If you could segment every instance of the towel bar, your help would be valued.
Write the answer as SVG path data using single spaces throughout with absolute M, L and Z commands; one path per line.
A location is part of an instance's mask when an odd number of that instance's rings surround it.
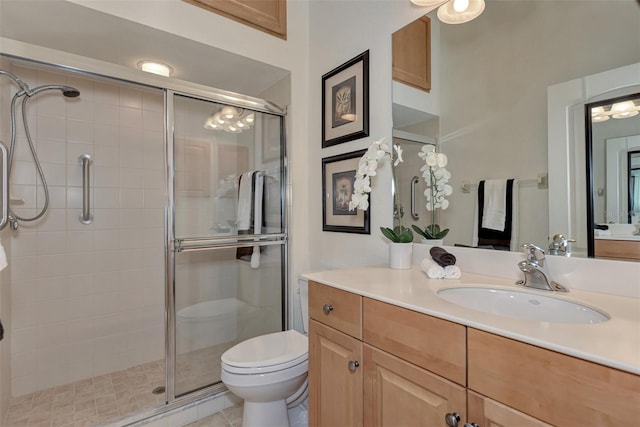
M 527 186 L 531 185 L 536 184 L 538 189 L 548 189 L 548 174 L 545 172 L 538 173 L 537 178 L 531 179 L 521 179 L 517 181 L 519 186 Z M 472 183 L 468 181 L 463 181 L 460 188 L 461 188 L 462 193 L 469 193 L 473 190 L 477 190 L 477 183 Z

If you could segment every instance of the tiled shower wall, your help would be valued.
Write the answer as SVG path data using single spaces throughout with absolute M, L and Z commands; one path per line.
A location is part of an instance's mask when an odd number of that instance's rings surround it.
M 15 66 L 10 70 L 33 87 L 45 84 L 66 84 L 80 89 L 81 97 L 69 99 L 57 92 L 47 92 L 33 98 L 27 112 L 32 136 L 49 185 L 50 197 L 49 211 L 43 219 L 33 223 L 23 223 L 17 232 L 12 232 L 10 257 L 12 328 L 11 368 L 12 394 L 16 396 L 164 358 L 164 197 L 163 97 L 161 92 L 80 75 L 54 73 L 25 66 Z M 11 184 L 12 205 L 18 214 L 32 216 L 44 203 L 43 193 L 29 154 L 24 131 L 19 125 L 18 139 Z M 84 226 L 79 220 L 82 205 L 81 168 L 78 157 L 86 153 L 93 155 L 91 195 L 93 222 Z

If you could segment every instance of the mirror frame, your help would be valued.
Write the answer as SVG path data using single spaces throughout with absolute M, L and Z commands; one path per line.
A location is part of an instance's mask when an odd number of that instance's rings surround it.
M 640 93 L 633 93 L 584 104 L 585 136 L 586 177 L 586 189 L 587 193 L 586 202 L 587 212 L 587 240 L 588 258 L 595 258 L 595 242 L 594 233 L 589 230 L 594 230 L 595 222 L 594 206 L 595 202 L 594 198 L 593 157 L 593 126 L 591 112 L 592 108 L 640 98 Z M 627 196 L 630 200 L 630 191 Z M 630 170 L 629 163 L 627 169 Z M 626 216 L 630 217 L 630 213 Z

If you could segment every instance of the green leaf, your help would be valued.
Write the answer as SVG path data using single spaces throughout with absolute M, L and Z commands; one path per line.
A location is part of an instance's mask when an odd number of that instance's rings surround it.
M 414 224 L 413 223 L 412 227 L 415 232 L 419 235 L 425 238 L 425 239 L 428 238 L 427 234 L 421 228 Z
M 385 237 L 391 241 L 395 243 L 409 243 L 413 241 L 413 234 L 410 229 L 402 226 L 397 226 L 393 229 L 386 227 L 380 227 L 380 230 Z

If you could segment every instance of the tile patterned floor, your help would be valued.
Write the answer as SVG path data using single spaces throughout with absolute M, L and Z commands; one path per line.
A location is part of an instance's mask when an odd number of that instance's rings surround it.
M 154 395 L 151 390 L 165 385 L 164 361 L 156 361 L 127 369 L 61 386 L 39 391 L 12 399 L 4 423 L 0 422 L 1 427 L 76 427 L 93 426 L 130 416 L 143 409 L 148 409 L 164 404 L 164 394 Z M 180 394 L 212 384 L 220 380 L 220 355 L 236 343 L 231 342 L 178 355 L 176 375 L 176 393 Z M 234 424 L 220 424 L 225 426 Z
M 61 386 L 39 391 L 12 399 L 3 426 L 8 427 L 76 427 L 93 426 L 134 413 L 143 408 L 149 408 L 164 403 L 164 394 L 154 395 L 151 390 L 164 384 L 164 365 L 160 362 L 152 362 L 146 364 Z
M 209 416 L 188 424 L 182 427 L 242 427 L 242 420 L 243 406 L 235 406 L 223 410 Z

